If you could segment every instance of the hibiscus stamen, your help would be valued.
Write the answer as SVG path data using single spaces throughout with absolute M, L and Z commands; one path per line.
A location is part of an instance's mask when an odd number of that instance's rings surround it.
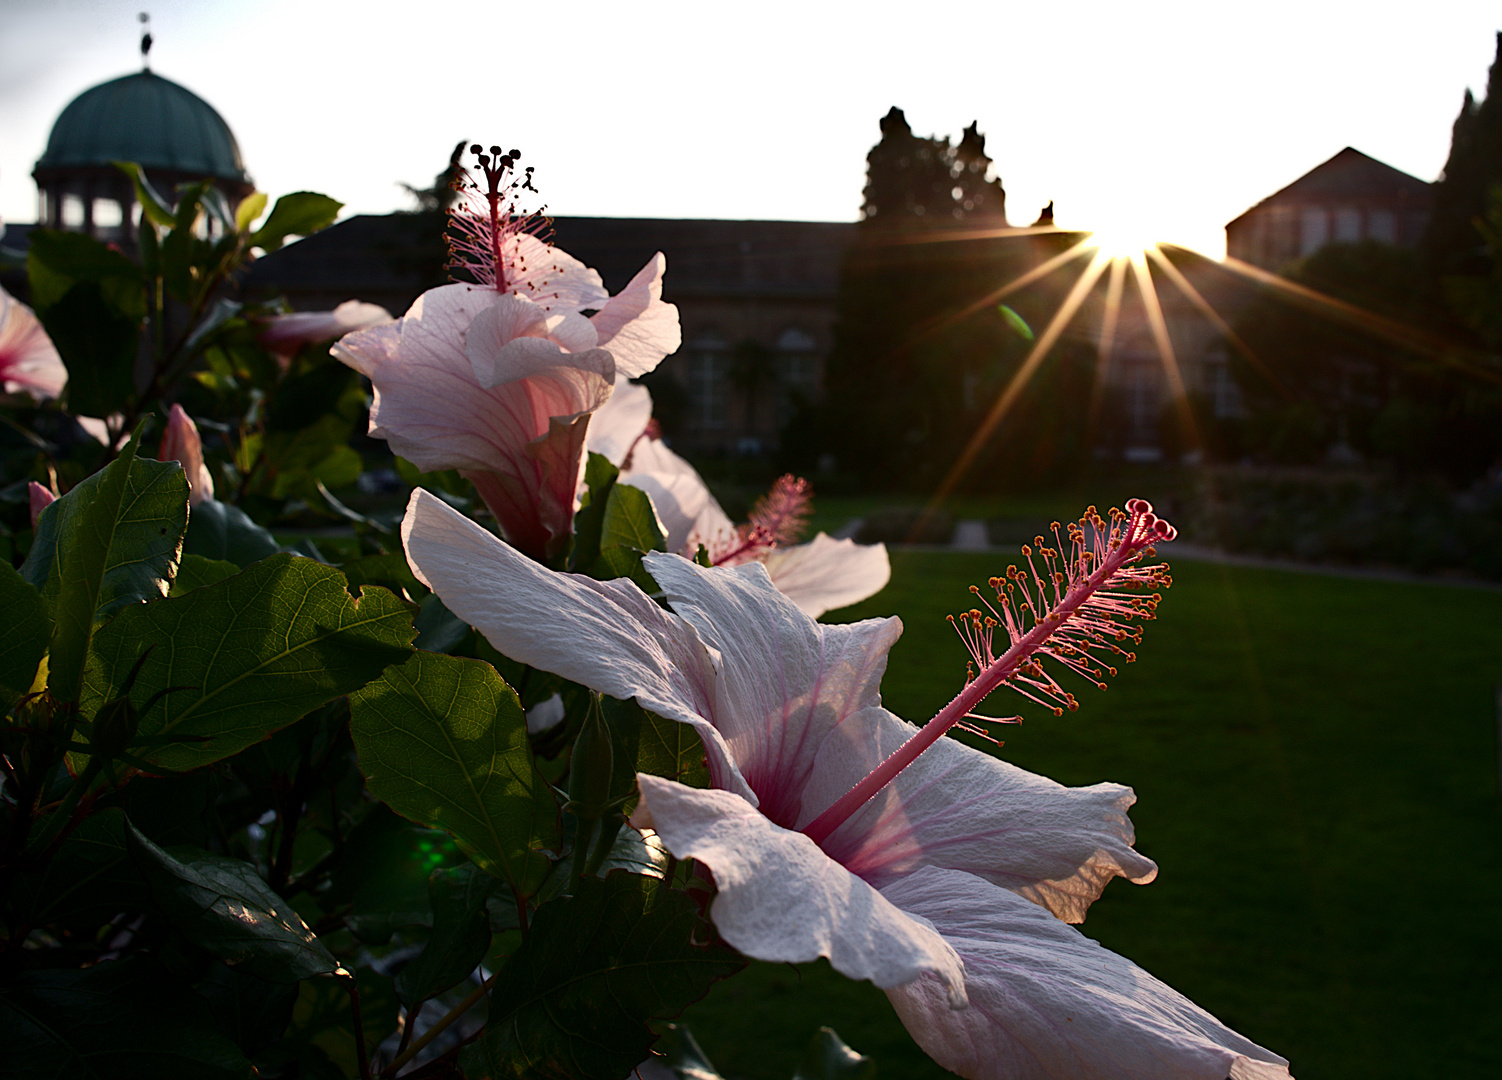
M 528 234 L 545 243 L 550 235 L 550 221 L 540 212 L 519 212 L 520 192 L 537 192 L 532 182 L 533 167 L 526 167 L 520 177 L 514 171 L 521 151 L 513 149 L 504 153 L 499 146 L 491 146 L 487 153 L 478 143 L 469 147 L 480 163 L 473 168 L 484 177 L 484 186 L 464 173 L 452 182 L 458 197 L 449 210 L 447 243 L 450 257 L 446 269 L 466 275 L 476 283 L 506 294 L 527 269 L 516 238 Z
M 716 566 L 735 566 L 762 559 L 774 549 L 797 542 L 812 511 L 812 487 L 806 480 L 787 474 L 777 480 L 767 494 L 758 499 L 751 512 L 749 522 L 736 528 L 709 551 L 711 563 Z
M 1138 565 L 1155 554 L 1154 544 L 1173 540 L 1177 531 L 1144 500 L 1132 499 L 1124 512 L 1112 509 L 1107 523 L 1092 507 L 1061 536 L 1058 522 L 1051 529 L 1056 547 L 1049 547 L 1041 536 L 1021 550 L 1027 568 L 1009 567 L 1005 575 L 989 580 L 997 601 L 993 604 L 973 591 L 985 606 L 950 618 L 972 658 L 965 688 L 924 727 L 802 831 L 816 842 L 821 842 L 947 731 L 969 718 L 982 719 L 972 711 L 995 689 L 1004 685 L 1059 714 L 1079 707 L 1073 695 L 1063 690 L 1041 661 L 1050 660 L 1105 687 L 1105 675 L 1118 672 L 1112 661 L 1132 662 L 1136 656 L 1120 643 L 1140 644 L 1143 622 L 1153 618 L 1159 597 L 1153 590 L 1171 585 L 1167 564 Z M 1010 645 L 997 657 L 992 647 L 997 627 L 1005 630 Z

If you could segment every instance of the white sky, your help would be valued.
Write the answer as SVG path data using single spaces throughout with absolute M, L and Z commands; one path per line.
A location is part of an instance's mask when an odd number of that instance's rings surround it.
M 1502 15 L 1494 0 L 1445 0 L 1387 5 L 1331 0 L 1041 0 L 944 5 L 917 2 L 580 0 L 523 5 L 474 0 L 448 5 L 379 0 L 151 0 L 154 70 L 203 96 L 230 122 L 257 186 L 273 195 L 301 189 L 321 190 L 347 203 L 346 213 L 383 213 L 409 205 L 398 181 L 427 185 L 459 138 L 521 148 L 551 213 L 563 215 L 853 220 L 859 211 L 866 153 L 879 136 L 878 119 L 896 103 L 918 134 L 954 135 L 977 119 L 1006 188 L 1011 222 L 1027 225 L 1051 198 L 1062 227 L 1135 231 L 1221 255 L 1224 222 L 1348 145 L 1429 181 L 1442 169 L 1464 89 L 1482 95 Z M 147 0 L 0 0 L 0 218 L 35 220 L 35 190 L 29 174 L 58 113 L 82 89 L 139 68 L 137 14 Z

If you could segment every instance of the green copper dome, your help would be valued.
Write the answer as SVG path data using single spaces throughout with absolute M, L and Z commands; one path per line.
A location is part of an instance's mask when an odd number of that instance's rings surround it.
M 37 171 L 107 165 L 113 161 L 134 161 L 149 172 L 157 169 L 250 184 L 236 141 L 227 124 L 208 103 L 178 84 L 145 70 L 106 82 L 83 92 L 65 108 L 53 126 L 44 155 L 36 162 Z

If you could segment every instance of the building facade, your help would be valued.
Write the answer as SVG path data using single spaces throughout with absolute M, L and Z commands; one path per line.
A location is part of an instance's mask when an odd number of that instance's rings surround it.
M 1348 147 L 1287 186 L 1275 192 L 1226 225 L 1228 256 L 1273 272 L 1332 243 L 1350 243 L 1372 240 L 1403 247 L 1415 247 L 1427 226 L 1432 200 L 1432 185 Z

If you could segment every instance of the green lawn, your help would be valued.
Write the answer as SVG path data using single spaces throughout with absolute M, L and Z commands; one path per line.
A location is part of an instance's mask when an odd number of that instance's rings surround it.
M 1005 758 L 1068 784 L 1122 781 L 1137 789 L 1138 848 L 1161 864 L 1159 880 L 1143 888 L 1116 881 L 1092 910 L 1084 931 L 1184 992 L 1244 1034 L 1289 1057 L 1300 1080 L 1502 1076 L 1502 806 L 1498 777 L 1497 692 L 1502 680 L 1502 593 L 1437 585 L 1389 584 L 1308 574 L 1183 562 L 1134 664 L 1104 694 L 1080 689 L 1081 710 L 1058 720 L 1021 700 L 995 709 L 1025 712 L 1026 724 L 1003 731 Z M 842 979 L 823 965 L 760 965 L 721 985 L 683 1017 L 712 1060 L 731 1078 L 787 1080 L 812 1031 L 826 1022 L 892 1078 L 945 1075 L 913 1048 L 879 990 Z M 961 686 L 965 654 L 942 616 L 967 605 L 967 586 L 998 572 L 1006 562 L 988 555 L 898 552 L 889 589 L 836 619 L 900 614 L 907 631 L 892 654 L 883 699 L 898 715 L 921 722 Z

